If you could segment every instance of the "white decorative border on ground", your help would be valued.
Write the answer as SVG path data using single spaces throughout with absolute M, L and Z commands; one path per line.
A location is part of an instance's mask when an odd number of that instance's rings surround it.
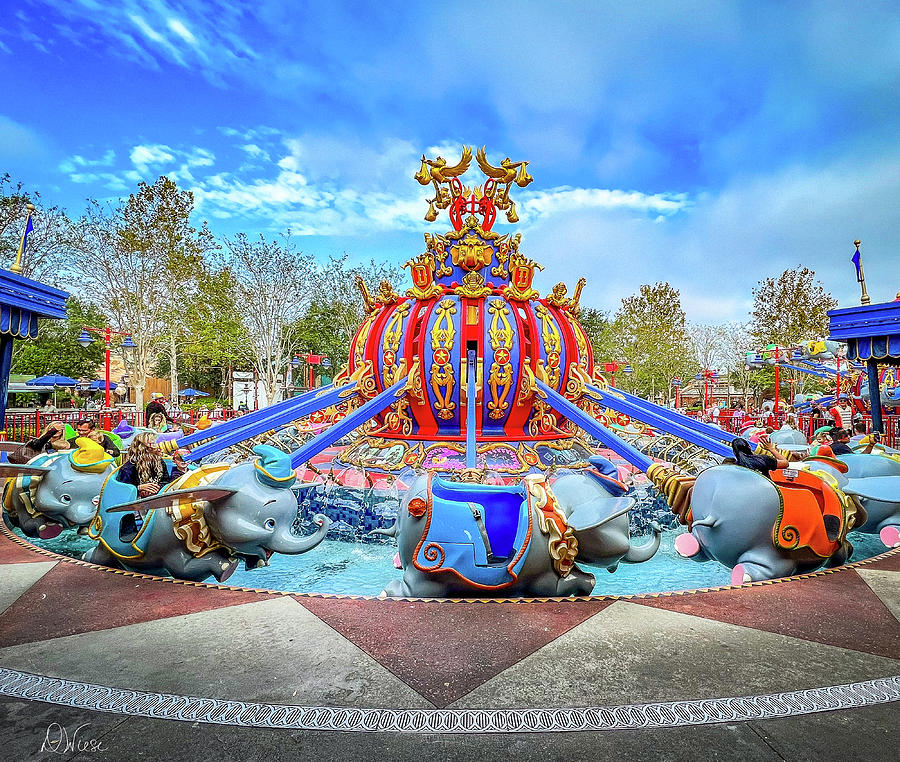
M 771 719 L 868 706 L 900 700 L 900 675 L 847 684 L 765 695 L 627 705 L 574 708 L 501 709 L 382 709 L 343 707 L 309 707 L 258 703 L 153 693 L 95 685 L 17 671 L 0 667 L 0 695 L 90 710 L 153 718 L 236 726 L 304 730 L 424 733 L 507 733 L 630 730 L 646 728 L 664 728 Z

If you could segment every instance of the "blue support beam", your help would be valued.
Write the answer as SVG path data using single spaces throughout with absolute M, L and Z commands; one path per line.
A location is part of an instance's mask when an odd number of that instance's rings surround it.
M 644 401 L 646 405 L 638 405 L 629 401 L 620 399 L 612 394 L 605 394 L 593 387 L 588 388 L 602 395 L 602 404 L 618 412 L 626 414 L 658 429 L 723 457 L 731 457 L 733 452 L 731 447 L 723 443 L 722 435 L 726 433 L 715 427 L 706 427 L 716 432 L 718 436 L 713 438 L 691 427 L 685 426 L 655 411 L 673 412 Z M 736 438 L 734 434 L 727 434 L 729 442 Z
M 616 388 L 615 393 L 621 394 L 625 400 L 646 413 L 664 419 L 669 426 L 673 424 L 683 429 L 688 429 L 704 436 L 709 439 L 730 444 L 738 435 L 732 433 L 690 417 L 679 412 L 667 409 Z M 612 389 L 607 395 L 600 388 L 588 385 L 588 389 L 602 397 L 602 403 L 613 409 L 619 409 L 608 403 L 610 399 L 615 399 Z M 637 413 L 632 416 L 654 426 L 650 420 L 646 420 Z M 706 444 L 694 443 L 706 448 Z M 677 436 L 682 436 L 672 431 L 668 431 Z M 688 441 L 693 441 L 683 436 Z M 729 455 L 731 450 L 729 446 Z
M 558 412 L 576 423 L 606 446 L 639 470 L 646 472 L 653 463 L 652 459 L 612 433 L 580 408 L 540 380 L 535 379 L 537 388 L 546 395 L 549 404 Z
M 334 384 L 328 386 L 314 389 L 303 394 L 215 425 L 207 429 L 195 432 L 178 440 L 178 446 L 183 447 L 188 447 L 199 442 L 214 438 L 251 425 L 262 420 L 277 416 L 283 411 L 289 410 L 304 404 L 318 395 L 334 387 Z
M 292 453 L 291 460 L 292 467 L 296 468 L 318 454 L 339 439 L 346 435 L 390 406 L 397 398 L 399 393 L 409 381 L 404 377 L 380 393 L 357 410 L 351 413 L 306 443 L 300 448 Z
M 359 393 L 355 385 L 333 388 L 324 395 L 305 400 L 303 403 L 280 409 L 273 415 L 258 419 L 252 424 L 221 435 L 209 442 L 203 444 L 191 451 L 185 460 L 198 460 L 270 430 L 281 428 L 296 420 L 333 405 L 353 398 Z

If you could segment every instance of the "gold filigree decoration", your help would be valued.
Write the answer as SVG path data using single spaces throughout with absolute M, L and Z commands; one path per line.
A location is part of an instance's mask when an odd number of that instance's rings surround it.
M 477 270 L 487 266 L 491 262 L 493 255 L 493 248 L 473 233 L 470 233 L 459 243 L 450 247 L 450 254 L 452 263 L 467 271 Z
M 495 167 L 488 163 L 484 145 L 476 154 L 476 160 L 482 171 L 490 179 L 484 184 L 483 191 L 484 196 L 491 199 L 497 208 L 506 212 L 507 220 L 511 223 L 519 222 L 515 204 L 509 197 L 510 184 L 514 183 L 522 189 L 532 182 L 533 178 L 526 171 L 528 161 L 512 162 L 508 156 L 502 160 L 499 167 Z
M 585 395 L 587 391 L 587 386 L 592 381 L 577 364 L 573 362 L 569 366 L 564 393 L 566 397 L 576 402 L 582 399 Z
M 385 279 L 380 282 L 378 295 L 377 296 L 377 301 L 381 304 L 386 306 L 397 302 L 401 297 L 394 289 L 390 281 Z
M 490 418 L 498 420 L 503 418 L 510 404 L 506 401 L 513 379 L 510 351 L 513 345 L 513 330 L 508 319 L 509 309 L 502 300 L 494 299 L 489 304 L 488 311 L 492 318 L 490 327 L 488 331 L 493 357 L 488 380 L 491 397 L 487 404 Z
M 456 165 L 448 166 L 446 160 L 439 155 L 433 160 L 427 159 L 423 154 L 420 170 L 413 176 L 421 185 L 426 186 L 430 183 L 434 186 L 435 196 L 428 200 L 429 208 L 425 217 L 426 221 L 432 222 L 437 219 L 437 209 L 446 209 L 461 190 L 461 185 L 457 180 L 454 184 L 453 180 L 466 172 L 471 163 L 472 155 L 470 146 L 464 146 L 461 159 Z
M 461 284 L 457 287 L 456 292 L 460 296 L 468 298 L 479 298 L 487 295 L 491 293 L 491 288 L 486 285 L 483 276 L 478 272 L 473 270 L 469 272 L 464 276 Z
M 452 419 L 456 405 L 451 399 L 455 383 L 455 377 L 452 361 L 455 333 L 452 317 L 457 311 L 457 307 L 452 300 L 446 299 L 437 306 L 437 319 L 431 332 L 431 344 L 433 352 L 433 361 L 430 371 L 430 386 L 437 399 L 434 403 L 439 418 L 446 420 Z
M 561 373 L 561 362 L 562 340 L 560 332 L 547 307 L 539 303 L 534 310 L 541 322 L 541 335 L 543 343 L 545 357 L 539 360 L 539 368 L 543 370 L 547 379 L 546 383 L 550 386 L 556 388 L 559 384 Z
M 570 320 L 570 324 L 575 335 L 578 352 L 578 365 L 584 370 L 586 374 L 590 372 L 589 361 L 589 347 L 586 335 L 580 323 L 573 317 Z
M 573 530 L 569 524 L 543 474 L 531 474 L 524 479 L 532 505 L 537 509 L 541 533 L 548 537 L 548 549 L 553 562 L 554 571 L 561 577 L 569 576 L 578 553 L 578 542 Z
M 406 302 L 397 307 L 392 313 L 384 332 L 382 344 L 382 373 L 386 387 L 390 386 L 402 376 L 398 362 L 398 353 L 403 334 L 403 323 L 411 308 L 410 303 Z M 400 360 L 402 365 L 405 373 L 405 360 Z
M 362 365 L 364 356 L 366 344 L 370 330 L 378 314 L 378 310 L 371 312 L 365 320 L 357 333 L 356 342 L 354 348 L 354 361 L 357 366 Z
M 410 268 L 413 285 L 411 289 L 407 290 L 406 295 L 419 300 L 427 300 L 443 294 L 443 288 L 435 282 L 435 257 L 433 253 L 427 252 L 407 261 L 403 266 Z M 452 271 L 448 268 L 448 274 Z
M 547 303 L 557 307 L 563 308 L 569 303 L 566 297 L 567 289 L 566 285 L 562 282 L 558 282 L 552 289 L 546 300 Z
M 533 404 L 533 414 L 529 424 L 529 434 L 534 437 L 561 431 L 558 426 L 557 418 L 550 405 L 539 397 L 534 399 Z
M 587 282 L 586 278 L 582 277 L 577 282 L 574 293 L 568 304 L 568 307 L 571 313 L 576 317 L 579 315 L 580 309 L 580 300 L 581 294 Z
M 370 314 L 377 311 L 379 308 L 377 302 L 372 297 L 364 280 L 361 275 L 357 274 L 354 280 L 355 284 L 360 292 L 366 312 Z
M 509 261 L 509 271 L 510 283 L 502 290 L 508 299 L 519 301 L 527 301 L 539 297 L 539 292 L 531 287 L 535 269 L 543 270 L 542 266 L 515 251 L 511 255 Z
M 529 405 L 536 390 L 535 376 L 529 364 L 526 362 L 522 368 L 522 374 L 516 401 L 518 407 Z

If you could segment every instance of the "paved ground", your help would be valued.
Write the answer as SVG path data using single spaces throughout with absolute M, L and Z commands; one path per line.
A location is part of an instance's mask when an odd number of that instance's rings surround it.
M 818 760 L 897 759 L 900 720 L 900 552 L 850 568 L 791 581 L 692 594 L 550 602 L 433 602 L 311 597 L 186 584 L 103 570 L 33 549 L 3 533 L 0 542 L 0 759 L 264 759 L 276 754 L 314 754 L 317 759 L 502 759 L 538 753 L 552 759 L 596 759 L 614 754 L 624 759 Z

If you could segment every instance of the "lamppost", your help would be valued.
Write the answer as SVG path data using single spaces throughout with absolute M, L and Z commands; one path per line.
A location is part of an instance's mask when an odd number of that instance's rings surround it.
M 633 392 L 633 388 L 631 387 L 630 378 L 634 371 L 635 370 L 627 363 L 623 369 L 623 372 L 629 380 L 628 386 L 630 392 Z
M 680 390 L 682 383 L 680 377 L 674 377 L 671 383 L 675 390 L 675 408 L 678 409 L 680 408 Z
M 108 326 L 104 328 L 84 327 L 77 341 L 81 346 L 85 348 L 91 344 L 94 340 L 90 334 L 95 333 L 101 335 L 105 343 L 106 352 L 105 353 L 105 408 L 110 410 L 110 349 L 113 336 L 125 336 L 120 348 L 129 352 L 136 347 L 131 337 L 131 333 L 114 330 Z

